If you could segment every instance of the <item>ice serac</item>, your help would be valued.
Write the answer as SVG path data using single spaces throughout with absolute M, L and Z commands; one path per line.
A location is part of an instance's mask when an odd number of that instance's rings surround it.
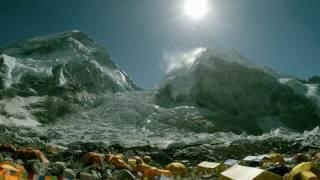
M 1 58 L 2 72 L 2 86 L 5 88 L 13 88 L 23 84 L 25 93 L 30 93 L 45 94 L 45 91 L 51 92 L 55 90 L 54 88 L 59 89 L 70 86 L 80 88 L 89 92 L 97 93 L 109 91 L 110 92 L 122 92 L 136 90 L 137 88 L 123 70 L 122 70 L 112 62 L 111 58 L 105 49 L 84 33 L 77 31 L 73 31 L 40 37 L 17 43 L 1 49 L 2 54 Z
M 313 94 L 316 90 L 314 86 L 307 85 L 291 79 L 283 79 L 281 75 L 273 71 L 269 68 L 257 65 L 252 62 L 234 50 L 224 52 L 207 49 L 196 55 L 196 59 L 186 66 L 178 66 L 170 71 L 165 79 L 161 84 L 157 94 L 157 103 L 165 107 L 172 107 L 190 105 L 207 109 L 215 114 L 206 120 L 214 123 L 217 128 L 224 130 L 238 132 L 246 131 L 250 133 L 260 133 L 275 128 L 284 127 L 302 131 L 308 129 L 312 129 L 320 124 L 319 110 L 314 100 L 311 99 L 315 97 Z M 184 55 L 182 57 L 191 58 Z

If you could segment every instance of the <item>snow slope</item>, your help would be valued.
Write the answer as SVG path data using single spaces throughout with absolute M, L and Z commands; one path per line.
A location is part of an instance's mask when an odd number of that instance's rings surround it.
M 81 88 L 91 92 L 103 92 L 108 91 L 113 92 L 137 90 L 137 88 L 129 78 L 126 73 L 114 64 L 106 50 L 85 34 L 77 31 L 72 31 L 48 36 L 40 37 L 17 43 L 7 47 L 0 49 L 2 53 L 0 57 L 2 64 L 1 79 L 4 88 L 9 88 L 20 83 L 25 83 L 24 78 L 34 78 L 39 81 L 43 80 L 47 81 L 48 79 L 52 81 L 50 86 L 54 86 L 61 87 L 69 85 L 79 85 Z M 36 92 L 39 92 L 29 84 L 29 87 Z
M 305 96 L 317 103 L 320 106 L 319 84 L 305 84 L 293 78 L 279 78 L 279 82 L 292 88 L 294 92 L 303 96 Z
M 308 89 L 307 94 L 306 92 L 307 97 L 314 99 L 318 104 L 320 107 L 320 95 L 319 84 L 306 84 L 306 85 Z

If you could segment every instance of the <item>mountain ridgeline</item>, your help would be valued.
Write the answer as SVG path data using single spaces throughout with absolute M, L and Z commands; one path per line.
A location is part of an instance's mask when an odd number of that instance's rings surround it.
M 129 128 L 151 132 L 155 131 L 162 132 L 169 128 L 199 133 L 210 133 L 222 131 L 230 131 L 238 133 L 247 132 L 251 134 L 259 134 L 280 127 L 300 131 L 313 129 L 320 124 L 320 106 L 319 87 L 316 76 L 310 81 L 302 81 L 295 78 L 279 74 L 268 68 L 256 65 L 236 51 L 223 52 L 207 49 L 198 52 L 192 62 L 172 69 L 156 89 L 144 91 L 138 88 L 125 72 L 112 62 L 111 58 L 107 51 L 84 33 L 77 31 L 71 31 L 47 36 L 39 37 L 14 44 L 0 49 L 0 124 L 19 126 L 37 126 L 41 128 L 43 124 L 52 131 L 67 127 L 63 120 L 74 129 L 74 124 L 84 124 L 85 128 L 81 128 L 86 134 L 91 125 L 96 133 L 100 127 L 102 132 L 109 132 L 103 127 L 131 126 Z M 63 135 L 72 132 L 67 128 Z M 72 133 L 69 137 L 76 137 Z
M 44 37 L 32 39 L 24 42 L 14 44 L 0 50 L 4 54 L 1 59 L 2 64 L 7 71 L 7 79 L 1 84 L 7 84 L 8 88 L 18 86 L 18 84 L 34 90 L 38 93 L 43 93 L 43 86 L 50 85 L 49 93 L 54 93 L 54 88 L 69 86 L 76 86 L 90 92 L 116 92 L 136 90 L 137 88 L 124 72 L 113 63 L 110 56 L 104 48 L 94 42 L 95 41 L 85 34 L 78 31 L 73 31 Z M 44 81 L 38 85 L 31 82 L 40 82 Z M 15 76 L 17 73 L 20 77 L 18 78 Z M 44 83 L 48 84 L 41 86 Z

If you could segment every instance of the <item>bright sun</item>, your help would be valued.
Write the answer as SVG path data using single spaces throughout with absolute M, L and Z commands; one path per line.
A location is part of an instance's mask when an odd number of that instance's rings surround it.
M 207 0 L 186 0 L 184 10 L 185 10 L 185 14 L 190 17 L 194 19 L 198 19 L 202 18 L 206 14 L 208 9 Z

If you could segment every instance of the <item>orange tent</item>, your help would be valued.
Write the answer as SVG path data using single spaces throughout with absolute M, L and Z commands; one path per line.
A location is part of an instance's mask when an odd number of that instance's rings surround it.
M 49 161 L 43 153 L 39 150 L 34 150 L 31 148 L 25 148 L 21 149 L 18 149 L 16 152 L 16 159 L 29 160 L 33 159 L 37 159 L 43 162 L 48 163 Z
M 15 166 L 9 163 L 3 162 L 4 163 L 0 163 L 0 180 L 21 180 L 24 172 L 23 168 L 19 167 L 15 167 Z

